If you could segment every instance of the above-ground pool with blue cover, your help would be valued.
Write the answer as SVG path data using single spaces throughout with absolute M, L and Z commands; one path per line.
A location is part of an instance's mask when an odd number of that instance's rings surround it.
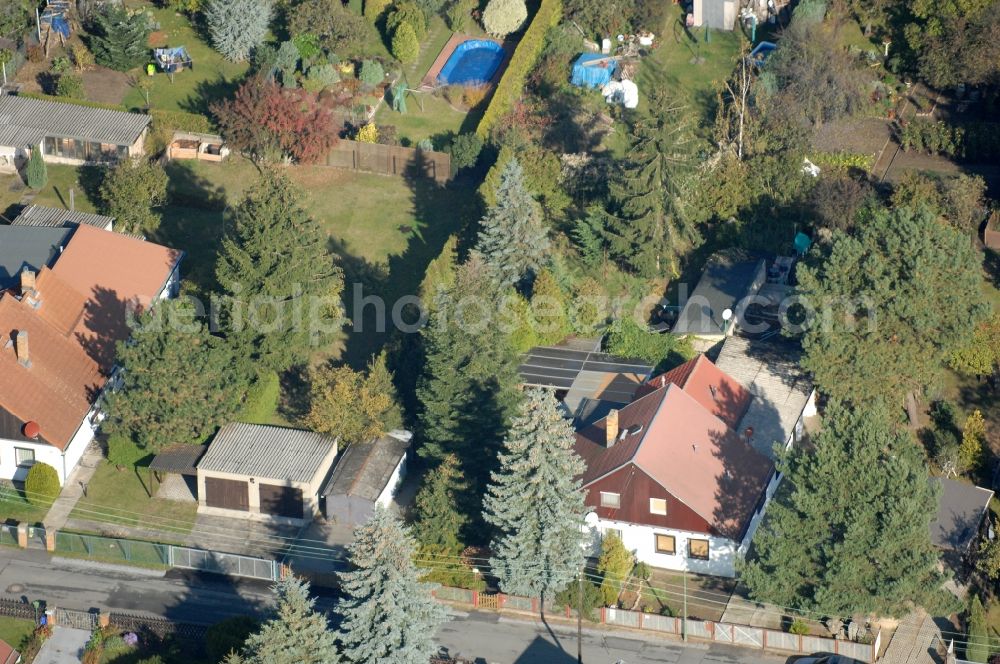
M 471 85 L 487 83 L 492 79 L 504 58 L 504 51 L 501 45 L 493 41 L 487 40 L 467 40 L 457 45 L 438 75 L 438 80 L 441 84 L 450 85 Z

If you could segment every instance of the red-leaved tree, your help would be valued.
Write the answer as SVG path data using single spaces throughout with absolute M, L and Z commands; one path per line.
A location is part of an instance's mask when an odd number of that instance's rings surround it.
M 247 80 L 236 92 L 233 98 L 213 104 L 211 108 L 223 137 L 231 148 L 246 153 L 254 160 L 271 161 L 287 156 L 299 163 L 315 163 L 324 157 L 336 142 L 341 128 L 333 112 L 319 103 L 317 95 L 302 89 L 287 89 L 270 80 L 254 77 Z

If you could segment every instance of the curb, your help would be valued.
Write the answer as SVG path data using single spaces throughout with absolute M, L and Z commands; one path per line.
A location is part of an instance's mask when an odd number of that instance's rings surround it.
M 138 576 L 162 578 L 166 575 L 166 570 L 157 570 L 135 566 L 119 565 L 90 560 L 65 557 L 53 555 L 50 560 L 51 563 L 98 571 L 107 571 Z

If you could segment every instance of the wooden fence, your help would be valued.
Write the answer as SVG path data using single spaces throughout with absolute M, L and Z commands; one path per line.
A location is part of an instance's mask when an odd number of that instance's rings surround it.
M 367 143 L 344 139 L 340 139 L 326 159 L 325 166 L 398 176 L 424 176 L 444 184 L 451 178 L 450 154 L 397 146 Z
M 819 652 L 840 654 L 862 662 L 875 662 L 881 646 L 881 631 L 877 634 L 871 643 L 866 643 L 809 635 L 798 635 L 772 629 L 712 621 L 698 620 L 632 611 L 608 607 L 595 610 L 595 621 L 601 624 L 628 628 L 764 650 L 806 654 Z M 476 608 L 485 608 L 538 614 L 539 610 L 538 599 L 480 592 L 465 589 L 440 587 L 434 593 L 439 600 L 471 605 Z M 568 607 L 556 605 L 547 601 L 546 610 L 551 615 L 564 614 L 566 618 L 575 618 L 576 612 Z

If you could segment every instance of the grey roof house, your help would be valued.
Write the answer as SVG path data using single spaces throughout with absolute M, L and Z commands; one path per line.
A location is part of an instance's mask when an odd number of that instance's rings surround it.
M 319 491 L 337 455 L 338 443 L 336 439 L 311 431 L 267 425 L 237 423 L 225 424 L 218 432 L 197 464 L 199 512 L 231 516 L 241 515 L 249 518 L 299 524 L 309 521 L 319 510 Z
M 32 227 L 0 225 L 0 291 L 17 286 L 20 282 L 20 274 L 26 267 L 37 273 L 44 267 L 51 267 L 55 260 L 67 244 L 73 232 L 71 228 Z
M 46 207 L 37 205 L 28 205 L 11 221 L 11 225 L 59 228 L 72 228 L 83 223 L 107 231 L 112 231 L 114 218 L 102 215 L 77 211 Z
M 151 119 L 147 115 L 11 95 L 0 95 L 0 172 L 14 172 L 29 157 L 31 148 L 40 145 L 47 162 L 74 164 L 114 161 L 143 154 L 143 142 Z
M 941 488 L 938 511 L 930 526 L 932 543 L 938 548 L 963 555 L 968 553 L 978 533 L 993 494 L 991 490 L 944 477 L 934 477 L 929 481 L 939 484 Z
M 355 525 L 366 521 L 378 504 L 388 508 L 400 483 L 405 476 L 407 451 L 412 437 L 411 432 L 396 430 L 368 443 L 357 443 L 349 445 L 340 458 L 332 474 L 322 490 L 324 515 L 340 524 Z

